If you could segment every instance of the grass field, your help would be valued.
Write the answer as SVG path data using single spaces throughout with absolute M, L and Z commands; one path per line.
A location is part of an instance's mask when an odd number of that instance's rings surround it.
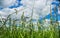
M 56 38 L 60 38 L 59 35 L 60 37 L 60 34 L 58 33 L 60 33 L 58 28 L 58 24 L 57 23 L 53 24 L 50 24 L 48 28 L 46 28 L 42 25 L 44 24 L 42 24 L 38 21 L 37 23 L 36 21 L 36 26 L 39 28 L 35 29 L 34 25 L 35 27 L 35 25 L 32 21 L 32 18 L 28 21 L 27 22 L 24 16 L 24 13 L 23 13 L 19 22 L 18 27 L 16 23 L 17 23 L 17 20 L 11 20 L 10 15 L 11 17 L 11 14 L 8 16 L 6 20 L 3 20 L 1 17 L 0 22 L 0 38 Z

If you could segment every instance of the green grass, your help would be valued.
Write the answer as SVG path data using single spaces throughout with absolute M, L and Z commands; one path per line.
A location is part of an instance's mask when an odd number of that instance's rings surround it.
M 16 20 L 11 20 L 10 16 L 12 15 L 12 14 L 8 15 L 7 19 L 5 21 L 2 20 L 2 17 L 0 21 L 0 38 L 60 38 L 59 36 L 59 31 L 58 28 L 55 28 L 59 26 L 55 23 L 55 25 L 54 24 L 53 25 L 51 24 L 49 25 L 49 28 L 47 29 L 46 28 L 45 29 L 43 25 L 41 25 L 41 23 L 39 21 L 37 23 L 38 28 L 37 28 L 38 30 L 35 30 L 34 26 L 35 26 L 34 23 L 32 22 L 32 19 L 30 19 L 27 23 L 26 19 L 25 20 L 24 13 L 22 14 L 22 16 L 21 16 L 21 20 L 19 21 L 19 26 L 16 25 L 16 23 L 17 21 Z M 7 23 L 9 23 L 7 28 Z M 17 11 L 16 11 L 17 12 Z M 14 13 L 13 14 L 14 14 Z M 30 17 L 31 18 L 31 17 Z

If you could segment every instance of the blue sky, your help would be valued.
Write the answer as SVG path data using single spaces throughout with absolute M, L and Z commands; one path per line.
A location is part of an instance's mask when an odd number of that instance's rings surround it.
M 49 13 L 50 11 L 48 9 L 49 9 L 49 5 L 51 3 L 51 0 L 50 0 L 47 2 L 47 6 L 45 6 L 45 4 L 46 2 L 42 0 L 42 1 L 41 0 L 35 1 L 35 3 L 36 5 L 35 5 L 35 11 L 34 12 L 36 12 L 36 13 L 34 13 L 34 15 L 33 18 L 35 18 L 35 16 L 36 16 L 36 18 L 39 17 L 39 13 L 41 17 L 46 17 L 47 19 L 50 19 L 50 14 Z M 34 4 L 32 3 L 33 1 L 32 0 L 16 0 L 16 3 L 14 3 L 14 4 L 8 7 L 6 7 L 9 8 L 9 10 L 12 9 L 16 8 L 17 10 L 18 8 L 26 8 L 26 10 L 29 10 L 27 12 L 31 12 L 31 9 L 29 9 L 29 8 L 33 8 L 31 7 Z M 3 8 L 2 12 L 5 12 L 8 11 L 8 10 L 6 10 L 6 8 L 5 9 Z M 58 20 L 60 20 L 60 14 L 58 14 Z M 27 13 L 27 15 L 25 15 L 25 16 L 29 15 L 30 13 L 29 14 Z M 54 18 L 57 18 L 53 15 Z M 2 8 L 0 7 L 0 11 Z M 43 11 L 39 11 L 43 9 Z M 44 2 L 43 4 L 42 2 Z M 40 12 L 42 12 L 41 14 Z M 46 14 L 45 12 L 47 12 Z M 40 3 L 40 6 L 39 3 Z M 40 2 L 41 1 L 41 3 Z M 26 6 L 24 7 L 24 6 Z M 28 7 L 30 7 L 28 8 Z M 38 14 L 36 15 L 36 14 Z M 41 4 L 42 3 L 42 4 Z M 44 6 L 45 6 L 45 7 Z
M 17 0 L 17 1 L 18 2 L 16 6 L 15 4 L 12 6 L 8 8 L 16 8 L 22 5 L 20 2 L 22 0 Z
M 22 5 L 20 2 L 22 0 L 17 0 L 17 6 L 16 3 L 13 5 L 8 8 L 16 8 Z M 0 9 L 2 9 L 1 6 Z
M 58 8 L 59 4 L 59 2 L 55 1 L 57 2 L 52 2 L 52 6 L 53 5 L 55 4 L 57 7 L 56 13 L 58 20 L 60 20 L 60 16 L 59 12 L 60 14 L 60 9 Z M 52 18 L 56 18 L 56 16 L 54 15 L 55 11 L 54 13 L 54 8 L 52 8 Z M 50 14 L 45 17 L 48 19 L 50 19 Z

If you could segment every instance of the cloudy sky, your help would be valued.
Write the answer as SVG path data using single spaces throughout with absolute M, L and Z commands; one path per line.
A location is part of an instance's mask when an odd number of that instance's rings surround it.
M 50 5 L 52 1 L 53 0 L 0 0 L 0 15 L 4 18 L 5 18 L 10 14 L 16 12 L 15 9 L 19 10 L 18 11 L 18 14 L 16 14 L 18 15 L 14 14 L 10 17 L 19 19 L 23 12 L 24 12 L 24 16 L 28 17 L 26 16 L 30 17 L 32 13 L 33 12 L 33 17 L 32 15 L 33 19 L 37 19 L 47 16 L 50 12 Z M 2 10 L 2 8 L 3 8 L 3 9 Z M 32 11 L 32 10 L 33 10 L 33 11 Z

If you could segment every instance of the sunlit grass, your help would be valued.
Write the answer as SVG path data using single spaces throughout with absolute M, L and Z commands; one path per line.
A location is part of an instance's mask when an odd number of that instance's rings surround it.
M 17 19 L 16 20 L 13 20 L 10 17 L 12 14 L 8 15 L 7 19 L 5 21 L 3 21 L 3 18 L 1 18 L 1 20 L 0 20 L 0 38 L 60 38 L 59 36 L 59 31 L 58 28 L 55 28 L 58 27 L 58 24 L 55 23 L 55 24 L 52 25 L 52 24 L 49 25 L 48 29 L 47 28 L 44 28 L 43 24 L 40 23 L 39 20 L 36 25 L 38 28 L 36 30 L 34 26 L 35 26 L 35 24 L 32 22 L 32 19 L 29 20 L 27 23 L 26 18 L 24 17 L 24 11 L 23 14 L 22 14 L 21 19 L 19 20 L 19 26 L 17 26 L 16 22 L 17 22 Z M 7 24 L 7 23 L 9 23 Z M 17 12 L 17 11 L 16 11 Z M 14 14 L 14 13 L 13 14 Z M 17 13 L 16 13 L 17 14 Z M 8 27 L 7 27 L 8 26 Z

